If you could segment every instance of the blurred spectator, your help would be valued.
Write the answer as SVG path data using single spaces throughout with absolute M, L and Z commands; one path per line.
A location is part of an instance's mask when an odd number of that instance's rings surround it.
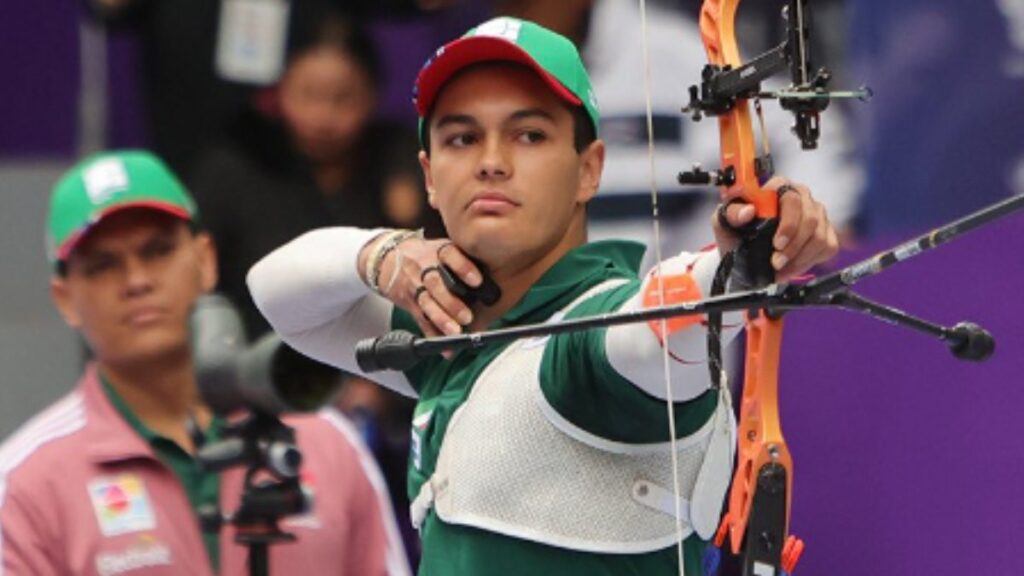
M 247 573 L 248 549 L 235 540 L 237 524 L 204 530 L 199 518 L 203 511 L 235 512 L 241 504 L 248 472 L 240 465 L 217 474 L 199 465 L 199 448 L 226 438 L 227 421 L 202 403 L 196 381 L 189 331 L 190 312 L 198 298 L 216 284 L 216 251 L 208 234 L 196 231 L 195 204 L 177 178 L 149 152 L 129 151 L 101 154 L 82 161 L 63 176 L 51 195 L 46 231 L 51 295 L 61 318 L 85 340 L 95 355 L 74 390 L 29 422 L 0 446 L 0 572 L 11 575 L 113 574 L 141 568 L 146 574 L 239 575 Z M 378 472 L 348 422 L 328 408 L 318 413 L 287 418 L 303 456 L 300 472 L 303 488 L 329 497 L 316 498 L 309 513 L 284 518 L 281 527 L 296 536 L 296 543 L 274 547 L 267 553 L 270 573 L 288 572 L 402 576 L 409 573 Z M 255 517 L 251 530 L 266 529 Z
M 218 143 L 200 156 L 191 180 L 200 208 L 200 218 L 218 243 L 222 291 L 239 307 L 249 338 L 257 338 L 270 328 L 252 302 L 245 284 L 245 272 L 266 253 L 307 230 L 334 225 L 428 227 L 432 235 L 440 234 L 440 221 L 428 211 L 416 154 L 416 139 L 411 125 L 405 129 L 374 118 L 381 69 L 372 41 L 362 28 L 327 6 L 314 17 L 311 11 L 293 29 L 289 39 L 289 55 L 280 83 L 262 96 L 260 108 L 249 111 Z M 363 381 L 345 376 L 340 405 L 356 422 L 383 469 L 411 552 L 415 555 L 415 540 L 407 519 L 408 499 L 403 488 L 412 402 L 377 386 L 366 388 Z M 307 370 L 335 370 L 307 358 Z
M 371 41 L 360 28 L 333 12 L 329 11 L 293 36 L 291 53 L 280 85 L 264 97 L 264 111 L 252 111 L 229 135 L 201 156 L 192 179 L 204 224 L 218 241 L 223 290 L 241 310 L 249 337 L 256 337 L 270 329 L 252 303 L 244 283 L 247 269 L 269 251 L 308 229 L 336 225 L 419 227 L 428 218 L 417 160 L 414 132 L 373 119 L 379 67 Z
M 142 93 L 148 144 L 179 174 L 188 175 L 203 147 L 223 134 L 225 127 L 246 109 L 254 92 L 277 81 L 282 70 L 289 30 L 316 18 L 322 4 L 334 5 L 360 18 L 410 17 L 448 7 L 457 0 L 82 0 L 91 15 L 116 30 L 137 33 L 141 44 L 140 86 Z
M 213 64 L 221 6 L 219 1 L 203 0 L 84 0 L 91 14 L 100 19 L 113 30 L 137 32 L 141 48 L 140 84 L 145 118 L 146 136 L 152 148 L 179 174 L 186 175 L 195 157 L 197 143 L 206 142 L 219 134 L 226 119 L 233 117 L 244 105 L 252 90 L 251 85 L 230 81 L 219 76 Z

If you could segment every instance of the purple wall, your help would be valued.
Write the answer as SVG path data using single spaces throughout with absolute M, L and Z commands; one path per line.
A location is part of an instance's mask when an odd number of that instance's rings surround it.
M 79 76 L 78 59 L 78 27 L 76 6 L 72 1 L 5 0 L 0 16 L 0 70 L 2 74 L 0 85 L 0 157 L 70 156 L 75 148 L 76 112 Z
M 797 574 L 838 576 L 932 574 L 1013 574 L 1024 532 L 1024 496 L 1020 490 L 1024 461 L 1018 412 L 1024 404 L 1024 255 L 1024 213 L 975 232 L 866 281 L 857 289 L 866 296 L 946 325 L 969 319 L 986 327 L 997 339 L 996 354 L 985 364 L 958 362 L 940 341 L 844 311 L 801 311 L 788 316 L 784 340 L 780 393 L 784 428 L 794 459 L 794 494 L 792 531 L 806 540 L 807 549 Z
M 933 226 L 1008 195 L 1015 188 L 1017 193 L 1024 192 L 1024 73 L 1024 13 L 1019 2 L 1003 0 L 849 0 L 851 78 L 874 88 L 875 97 L 867 104 L 849 108 L 858 115 L 851 128 L 861 138 L 857 146 L 868 172 L 861 225 L 871 234 L 899 234 L 903 230 Z
M 0 89 L 0 158 L 70 157 L 75 153 L 77 140 L 77 100 L 79 96 L 79 5 L 77 0 L 43 1 L 28 0 L 6 0 L 0 14 L 0 69 L 3 73 Z M 457 5 L 457 9 L 421 19 L 384 19 L 371 25 L 386 65 L 386 77 L 380 111 L 383 116 L 410 122 L 416 121 L 410 99 L 412 83 L 421 65 L 441 42 L 456 37 L 486 14 L 484 3 L 468 1 Z M 107 64 L 110 80 L 107 93 L 108 116 L 105 136 L 110 147 L 144 146 L 147 140 L 140 90 L 138 85 L 141 63 L 138 38 L 130 31 L 113 31 L 109 33 Z

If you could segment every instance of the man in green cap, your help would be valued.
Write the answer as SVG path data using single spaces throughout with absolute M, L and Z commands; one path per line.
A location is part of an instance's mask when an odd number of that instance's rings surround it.
M 249 286 L 257 304 L 280 335 L 303 353 L 356 373 L 355 343 L 398 328 L 433 335 L 478 331 L 659 305 L 658 284 L 666 285 L 666 304 L 707 296 L 720 255 L 738 240 L 714 220 L 718 249 L 678 253 L 647 275 L 637 271 L 644 246 L 622 241 L 586 243 L 586 204 L 599 189 L 605 149 L 598 135 L 598 108 L 579 54 L 568 39 L 527 21 L 498 17 L 439 49 L 416 80 L 415 103 L 420 116 L 421 159 L 430 203 L 441 215 L 451 239 L 428 241 L 412 231 L 330 228 L 305 234 L 266 257 L 249 272 Z M 625 326 L 490 345 L 424 360 L 404 372 L 367 373 L 366 377 L 418 399 L 413 424 L 408 487 L 423 545 L 421 575 L 558 575 L 700 574 L 703 548 L 716 529 L 730 473 L 734 434 L 726 391 L 710 389 L 701 318 Z M 776 179 L 766 186 L 792 190 L 781 197 L 781 221 L 772 262 L 784 281 L 835 254 L 838 243 L 823 210 L 805 188 Z M 722 216 L 736 228 L 753 219 L 753 208 L 733 204 Z M 500 288 L 500 297 L 485 303 L 484 274 Z M 673 401 L 676 442 L 670 443 L 666 400 Z M 671 382 L 667 382 L 662 362 L 664 345 L 672 358 Z M 741 321 L 726 315 L 726 340 L 734 336 Z M 446 267 L 469 287 L 468 291 L 446 278 Z
M 194 201 L 163 163 L 147 152 L 131 151 L 96 155 L 77 164 L 57 183 L 51 199 L 47 228 L 47 252 L 54 273 L 49 284 L 53 300 L 64 321 L 83 336 L 93 355 L 76 389 L 15 432 L 0 448 L 0 574 L 13 576 L 144 574 L 247 574 L 247 548 L 235 542 L 235 526 L 203 532 L 197 511 L 204 508 L 232 513 L 241 503 L 244 466 L 216 474 L 201 469 L 194 455 L 201 444 L 218 440 L 222 423 L 201 401 L 197 387 L 190 343 L 189 316 L 197 299 L 217 282 L 214 247 L 208 234 L 198 232 Z M 301 473 L 303 487 L 323 495 L 309 514 L 285 519 L 281 527 L 297 536 L 297 543 L 270 548 L 270 569 L 279 572 L 392 575 L 409 573 L 380 475 L 349 423 L 335 413 L 327 412 L 288 419 L 304 457 Z

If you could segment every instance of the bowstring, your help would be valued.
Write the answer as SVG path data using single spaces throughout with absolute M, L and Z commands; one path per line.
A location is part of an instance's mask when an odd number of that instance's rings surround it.
M 651 96 L 651 75 L 648 45 L 646 0 L 639 0 L 641 23 L 641 39 L 643 60 L 646 125 L 647 134 L 654 251 L 655 259 L 655 275 L 658 287 L 659 306 L 665 306 L 665 294 L 662 270 L 662 258 L 659 211 L 654 152 L 653 119 Z M 678 571 L 680 576 L 684 576 L 682 509 L 679 493 L 679 475 L 674 404 L 671 382 L 671 365 L 668 344 L 668 321 L 664 317 L 660 321 L 660 328 L 663 353 L 662 357 L 666 391 L 666 400 L 673 480 Z

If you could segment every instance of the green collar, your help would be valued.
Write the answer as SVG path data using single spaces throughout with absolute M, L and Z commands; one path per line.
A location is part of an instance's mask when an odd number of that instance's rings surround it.
M 102 390 L 117 412 L 142 439 L 152 446 L 159 441 L 173 442 L 172 441 L 156 433 L 142 422 L 108 380 L 102 373 L 98 373 Z M 207 440 L 213 440 L 219 437 L 223 422 L 219 416 L 214 416 L 206 433 Z
M 641 243 L 619 240 L 610 240 L 583 244 L 567 253 L 541 276 L 518 303 L 490 327 L 495 328 L 519 323 L 534 317 L 544 318 L 563 303 L 564 296 L 575 293 L 581 285 L 594 285 L 605 279 L 615 277 L 636 278 L 646 247 Z
M 116 410 L 135 432 L 139 434 L 148 444 L 152 444 L 152 442 L 161 437 L 143 423 L 131 409 L 125 401 L 108 380 L 105 375 L 99 372 L 99 378 L 103 392 Z

